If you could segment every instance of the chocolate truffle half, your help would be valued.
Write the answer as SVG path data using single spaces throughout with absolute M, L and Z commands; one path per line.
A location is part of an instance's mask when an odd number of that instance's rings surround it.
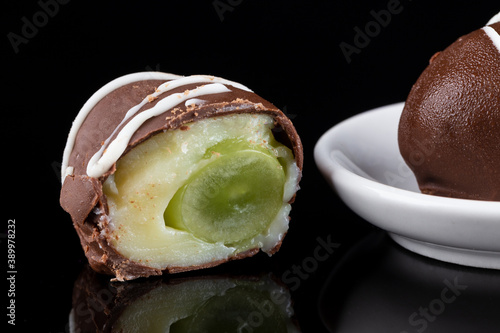
M 61 206 L 70 214 L 91 267 L 98 272 L 115 275 L 119 281 L 215 266 L 229 260 L 251 256 L 261 250 L 271 255 L 278 250 L 288 229 L 289 214 L 301 176 L 303 160 L 302 143 L 292 123 L 280 110 L 241 84 L 212 76 L 196 75 L 186 77 L 158 72 L 143 72 L 120 77 L 101 88 L 86 102 L 73 123 L 64 152 L 62 172 Z
M 399 124 L 399 146 L 401 154 L 415 175 L 421 191 L 427 194 L 458 198 L 495 201 L 500 201 L 500 24 L 498 15 L 488 25 L 460 38 L 443 51 L 435 54 L 431 59 L 430 63 L 415 83 L 407 99 Z

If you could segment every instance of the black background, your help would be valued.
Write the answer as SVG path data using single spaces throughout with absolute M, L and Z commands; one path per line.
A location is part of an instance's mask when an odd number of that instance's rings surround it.
M 29 328 L 41 332 L 66 332 L 73 284 L 86 262 L 70 218 L 59 206 L 60 177 L 58 173 L 66 138 L 72 121 L 85 101 L 104 84 L 119 76 L 137 71 L 156 70 L 184 75 L 209 74 L 240 82 L 285 111 L 295 124 L 304 144 L 305 161 L 301 187 L 292 211 L 290 229 L 280 252 L 271 258 L 262 255 L 201 272 L 188 273 L 183 276 L 271 271 L 279 278 L 302 265 L 318 245 L 318 237 L 331 240 L 340 245 L 330 257 L 300 279 L 300 285 L 285 279 L 291 289 L 296 319 L 303 332 L 324 332 L 343 310 L 343 297 L 320 301 L 330 274 L 336 272 L 360 238 L 381 233 L 350 211 L 328 186 L 316 168 L 313 157 L 314 144 L 326 130 L 346 118 L 372 108 L 404 100 L 414 82 L 435 52 L 441 50 L 462 35 L 481 27 L 500 9 L 500 5 L 492 1 L 400 1 L 398 10 L 348 62 L 339 45 L 344 42 L 354 46 L 356 30 L 374 21 L 373 11 L 378 13 L 395 1 L 253 1 L 249 0 L 193 1 L 70 1 L 50 7 L 50 15 L 43 13 L 44 4 L 56 1 L 21 1 L 7 0 L 2 7 L 3 101 L 2 105 L 3 179 L 4 205 L 2 251 L 7 262 L 6 238 L 8 218 L 16 220 L 16 329 Z M 417 261 L 425 262 L 428 271 L 435 272 L 445 268 L 452 279 L 472 269 L 443 264 L 415 256 L 399 248 L 382 235 L 381 247 Z M 341 279 L 341 289 L 371 273 L 376 267 L 365 262 L 378 251 L 368 251 L 356 272 Z M 417 331 L 406 320 L 412 311 L 440 294 L 438 289 L 399 316 L 402 326 L 393 326 L 390 331 Z M 380 320 L 369 325 L 369 332 L 386 332 L 391 322 Z M 498 292 L 486 297 L 488 303 L 500 310 Z M 14 34 L 24 39 L 19 45 L 13 46 Z M 27 21 L 38 24 L 33 30 L 25 27 Z M 434 322 L 444 322 L 448 310 Z M 471 316 L 456 316 L 462 320 L 476 320 Z M 488 277 L 499 279 L 498 273 L 488 272 Z M 430 323 L 425 332 L 438 331 Z M 379 307 L 377 301 L 371 301 L 374 310 Z M 472 327 L 455 322 L 458 328 Z M 359 314 L 360 322 L 368 317 Z M 426 291 L 426 284 L 418 286 Z

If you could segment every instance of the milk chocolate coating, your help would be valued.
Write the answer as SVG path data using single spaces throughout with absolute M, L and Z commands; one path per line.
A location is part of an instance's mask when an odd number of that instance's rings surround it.
M 399 124 L 399 146 L 401 154 L 415 175 L 422 193 L 449 197 L 482 200 L 500 201 L 500 52 L 482 28 L 460 38 L 443 51 L 433 56 L 430 63 L 415 83 L 407 99 Z M 490 25 L 495 31 L 500 32 L 500 22 Z
M 74 168 L 73 174 L 65 177 L 61 191 L 60 200 L 62 208 L 70 214 L 75 228 L 80 238 L 81 244 L 91 267 L 97 272 L 114 275 L 121 281 L 161 274 L 165 272 L 171 273 L 215 266 L 229 260 L 244 258 L 256 254 L 260 249 L 252 249 L 221 261 L 207 263 L 201 266 L 187 267 L 169 267 L 162 270 L 150 267 L 129 260 L 112 247 L 101 231 L 108 229 L 108 208 L 102 185 L 106 178 L 115 171 L 116 163 L 99 179 L 89 177 L 86 172 L 87 165 L 91 157 L 100 149 L 102 144 L 120 123 L 128 110 L 138 104 L 166 80 L 145 80 L 127 84 L 113 91 L 100 100 L 93 108 L 78 131 L 73 149 L 69 158 L 68 165 Z M 303 154 L 301 141 L 291 121 L 275 106 L 254 93 L 225 84 L 231 91 L 199 97 L 206 101 L 202 104 L 186 106 L 182 103 L 167 111 L 146 121 L 133 135 L 123 155 L 138 144 L 158 133 L 179 128 L 184 124 L 211 117 L 245 113 L 264 114 L 272 116 L 275 122 L 274 134 L 276 139 L 292 149 L 298 168 L 302 170 Z M 138 114 L 153 107 L 162 99 L 172 94 L 185 92 L 203 84 L 192 84 L 182 86 L 162 94 L 157 99 L 146 104 L 139 110 Z M 281 242 L 270 252 L 275 253 L 280 248 Z

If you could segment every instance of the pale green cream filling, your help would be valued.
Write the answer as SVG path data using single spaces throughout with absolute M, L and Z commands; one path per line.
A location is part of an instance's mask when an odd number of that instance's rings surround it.
M 289 201 L 296 191 L 299 172 L 290 149 L 275 141 L 271 131 L 273 124 L 272 118 L 266 115 L 237 114 L 229 116 L 210 118 L 189 124 L 182 128 L 158 134 L 135 147 L 118 161 L 116 172 L 106 180 L 103 187 L 109 206 L 110 231 L 106 236 L 114 247 L 127 258 L 160 269 L 198 265 L 223 259 L 240 252 L 257 247 L 269 252 L 281 239 L 288 229 Z M 243 241 L 236 245 L 228 246 L 222 243 L 210 243 L 197 238 L 188 232 L 166 226 L 163 215 L 168 204 L 178 189 L 185 184 L 193 173 L 217 158 L 217 152 L 210 158 L 206 158 L 207 149 L 226 140 L 234 139 L 247 141 L 266 149 L 279 160 L 284 167 L 286 182 L 284 188 L 283 205 L 267 229 L 257 236 Z

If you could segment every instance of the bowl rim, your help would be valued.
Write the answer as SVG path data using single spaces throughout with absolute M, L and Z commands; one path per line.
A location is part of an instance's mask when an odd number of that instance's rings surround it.
M 330 176 L 338 172 L 345 172 L 345 176 L 350 177 L 368 187 L 394 193 L 400 196 L 410 199 L 424 200 L 426 203 L 434 205 L 450 205 L 459 209 L 467 210 L 472 206 L 483 209 L 490 210 L 498 210 L 496 213 L 500 214 L 500 201 L 492 201 L 445 197 L 425 194 L 385 184 L 378 181 L 361 176 L 344 167 L 338 160 L 332 157 L 332 152 L 341 149 L 332 149 L 336 148 L 332 139 L 341 129 L 362 118 L 372 115 L 377 115 L 383 112 L 391 113 L 395 113 L 403 108 L 404 102 L 393 103 L 362 112 L 344 120 L 327 130 L 318 140 L 314 148 L 314 158 L 318 167 L 325 177 Z

